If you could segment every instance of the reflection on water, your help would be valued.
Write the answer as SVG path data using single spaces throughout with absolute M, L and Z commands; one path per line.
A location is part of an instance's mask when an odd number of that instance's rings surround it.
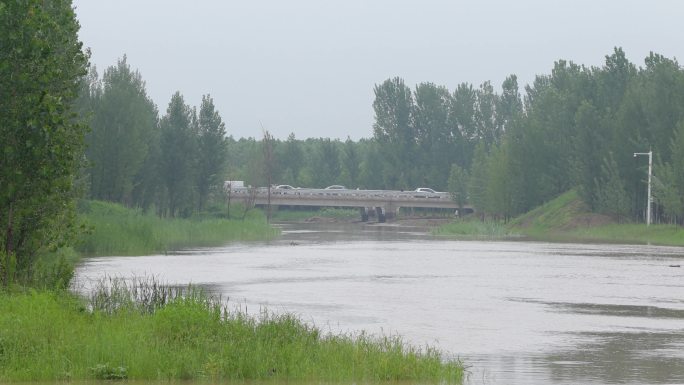
M 684 332 L 660 332 L 653 330 L 630 332 L 579 333 L 575 338 L 581 342 L 569 349 L 553 352 L 544 357 L 549 368 L 552 378 L 568 380 L 588 378 L 603 383 L 681 383 L 684 379 L 684 349 Z
M 265 306 L 272 311 L 291 311 L 326 330 L 348 332 L 399 333 L 412 343 L 435 345 L 470 365 L 470 384 L 684 383 L 684 269 L 669 266 L 684 263 L 684 252 L 681 248 L 643 246 L 554 244 L 521 242 L 473 242 L 432 239 L 421 226 L 358 224 L 280 224 L 284 237 L 268 243 L 188 250 L 169 256 L 92 258 L 80 265 L 77 278 L 83 285 L 106 274 L 120 276 L 153 274 L 170 283 L 201 284 L 253 313 Z
M 684 309 L 672 309 L 653 306 L 621 305 L 586 303 L 564 303 L 548 302 L 529 300 L 522 300 L 526 302 L 536 302 L 550 306 L 556 311 L 581 314 L 602 315 L 610 316 L 631 317 L 666 318 L 684 319 Z M 681 302 L 683 301 L 670 301 L 672 303 Z

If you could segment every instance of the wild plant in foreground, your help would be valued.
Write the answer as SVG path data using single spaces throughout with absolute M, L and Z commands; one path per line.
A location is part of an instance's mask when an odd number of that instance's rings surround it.
M 21 294 L 0 293 L 0 383 L 11 381 L 50 381 L 104 379 L 155 380 L 202 380 L 212 381 L 277 379 L 281 380 L 377 382 L 392 381 L 410 381 L 414 383 L 460 383 L 464 369 L 460 362 L 446 359 L 437 349 L 413 347 L 397 336 L 383 337 L 326 333 L 290 314 L 275 314 L 265 311 L 255 316 L 239 310 L 229 310 L 224 302 L 207 294 L 197 287 L 168 287 L 154 277 L 126 281 L 120 278 L 106 278 L 84 303 L 63 293 L 29 291 Z
M 161 283 L 155 276 L 135 277 L 129 279 L 107 276 L 96 282 L 95 286 L 88 295 L 88 306 L 90 310 L 110 314 L 124 310 L 132 310 L 147 314 L 151 314 L 177 299 L 190 299 L 217 305 L 221 300 L 217 301 L 212 297 L 208 296 L 202 288 L 194 285 L 182 286 L 174 286 Z

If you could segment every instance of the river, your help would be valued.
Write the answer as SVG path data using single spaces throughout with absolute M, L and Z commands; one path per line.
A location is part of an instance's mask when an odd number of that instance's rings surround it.
M 230 299 L 231 303 L 254 314 L 264 308 L 276 312 L 291 312 L 323 329 L 334 332 L 399 334 L 413 344 L 435 346 L 469 365 L 467 384 L 594 384 L 615 383 L 642 384 L 684 383 L 684 249 L 671 247 L 589 244 L 568 244 L 513 241 L 457 241 L 430 237 L 424 228 L 387 224 L 313 224 L 280 224 L 284 236 L 270 243 L 240 244 L 143 257 L 106 257 L 86 259 L 77 269 L 76 281 L 84 288 L 104 275 L 125 277 L 153 275 L 170 284 L 197 284 Z

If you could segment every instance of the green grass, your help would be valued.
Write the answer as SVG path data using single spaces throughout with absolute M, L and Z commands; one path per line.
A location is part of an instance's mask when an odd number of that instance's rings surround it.
M 677 225 L 668 225 L 660 224 L 647 227 L 642 223 L 640 224 L 614 224 L 584 228 L 578 228 L 573 230 L 570 234 L 574 238 L 582 240 L 607 242 L 626 243 L 657 244 L 661 245 L 684 246 L 684 228 Z
M 556 198 L 512 220 L 509 225 L 512 228 L 524 228 L 526 233 L 545 232 L 552 230 L 561 229 L 571 224 L 573 220 L 583 213 L 589 212 L 586 204 L 582 203 L 577 194 L 573 189 Z
M 616 223 L 610 217 L 589 212 L 588 208 L 581 200 L 575 191 L 571 190 L 548 202 L 514 219 L 507 224 L 486 222 L 482 222 L 475 220 L 459 220 L 433 230 L 433 234 L 471 238 L 476 237 L 503 238 L 516 234 L 535 240 L 565 242 L 592 242 L 654 244 L 684 246 L 684 228 L 676 225 L 652 225 L 647 227 L 642 223 Z
M 517 218 L 510 223 L 511 228 L 531 238 L 550 241 L 589 242 L 628 243 L 646 243 L 666 245 L 684 245 L 684 228 L 676 225 L 652 225 L 648 227 L 643 223 L 617 223 L 609 217 L 603 215 L 590 213 L 588 208 L 581 200 L 575 191 L 571 190 L 551 201 Z
M 482 221 L 478 219 L 472 219 L 459 219 L 455 221 L 438 227 L 432 230 L 432 234 L 440 236 L 446 236 L 460 238 L 501 238 L 510 236 L 514 236 L 509 229 L 503 223 L 489 220 L 487 221 Z
M 297 380 L 328 381 L 399 381 L 439 383 L 461 383 L 464 366 L 458 361 L 446 361 L 442 353 L 432 348 L 416 348 L 405 343 L 398 337 L 374 337 L 364 334 L 357 335 L 327 334 L 291 315 L 275 315 L 263 312 L 258 318 L 236 311 L 231 311 L 195 291 L 179 295 L 165 296 L 165 303 L 151 309 L 134 305 L 132 301 L 118 300 L 119 306 L 102 307 L 84 303 L 63 293 L 30 291 L 22 294 L 0 293 L 0 382 L 89 380 L 98 379 L 163 380 L 204 380 L 208 381 L 273 379 L 283 381 Z
M 165 252 L 185 247 L 196 246 L 211 246 L 224 244 L 231 241 L 248 241 L 270 239 L 278 235 L 277 230 L 270 227 L 259 211 L 253 209 L 245 220 L 212 217 L 181 219 L 162 218 L 133 209 L 129 209 L 117 204 L 98 201 L 87 201 L 80 204 L 80 217 L 92 231 L 83 235 L 77 246 L 77 251 L 87 256 L 102 255 L 141 255 Z

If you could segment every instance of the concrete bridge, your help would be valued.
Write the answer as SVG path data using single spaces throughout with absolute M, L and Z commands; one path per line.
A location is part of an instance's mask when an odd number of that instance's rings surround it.
M 400 208 L 431 208 L 457 210 L 459 206 L 450 197 L 449 193 L 433 193 L 410 191 L 374 190 L 326 189 L 282 189 L 270 188 L 270 205 L 275 206 L 304 206 L 327 207 L 343 207 L 358 208 L 363 221 L 367 221 L 370 215 L 376 214 L 379 222 L 385 222 L 386 218 L 395 216 Z M 269 204 L 268 197 L 268 188 L 238 188 L 231 191 L 234 197 L 250 200 L 251 204 L 265 206 Z M 463 210 L 467 212 L 472 212 L 472 207 L 464 205 Z

